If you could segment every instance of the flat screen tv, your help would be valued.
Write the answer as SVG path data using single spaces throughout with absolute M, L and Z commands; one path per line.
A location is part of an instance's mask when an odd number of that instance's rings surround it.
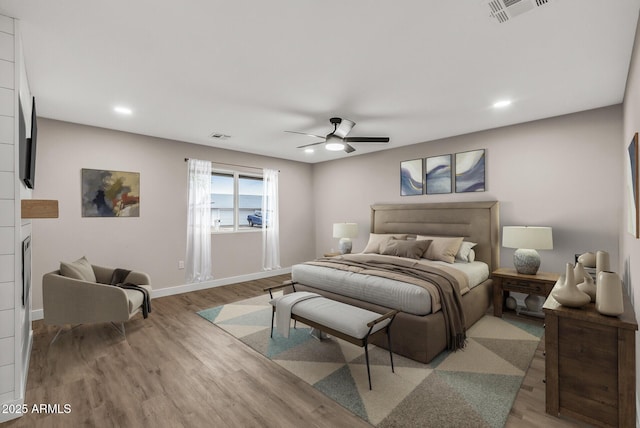
M 30 138 L 26 138 L 26 126 L 21 102 L 19 102 L 19 133 L 20 155 L 20 176 L 25 185 L 33 190 L 35 182 L 36 151 L 37 141 L 37 127 L 36 110 L 35 97 L 33 97 L 32 102 Z

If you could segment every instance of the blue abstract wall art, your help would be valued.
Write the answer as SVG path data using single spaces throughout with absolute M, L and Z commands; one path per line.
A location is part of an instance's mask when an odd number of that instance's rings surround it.
M 423 193 L 423 159 L 416 159 L 414 160 L 402 161 L 400 170 L 401 174 L 401 196 L 422 195 Z
M 466 192 L 480 192 L 485 191 L 485 150 L 481 149 L 467 152 L 456 153 L 455 158 L 455 191 L 459 193 Z
M 450 154 L 426 158 L 426 194 L 444 194 L 452 192 L 452 169 L 451 154 Z

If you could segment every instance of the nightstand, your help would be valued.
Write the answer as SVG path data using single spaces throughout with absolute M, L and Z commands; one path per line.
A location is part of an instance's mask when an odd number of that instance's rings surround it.
M 498 317 L 502 317 L 504 301 L 510 291 L 518 292 L 526 294 L 532 294 L 542 296 L 546 298 L 561 275 L 555 273 L 539 272 L 535 275 L 527 275 L 518 273 L 514 268 L 499 268 L 492 273 L 493 285 L 493 296 L 494 316 Z
M 606 316 L 598 313 L 593 302 L 579 308 L 573 308 L 560 305 L 552 296 L 548 297 L 543 307 L 545 314 L 545 366 L 546 412 L 554 416 L 565 415 L 597 426 L 608 427 L 634 428 L 636 424 L 636 352 L 635 337 L 638 326 L 629 296 L 623 290 L 624 313 L 619 316 Z

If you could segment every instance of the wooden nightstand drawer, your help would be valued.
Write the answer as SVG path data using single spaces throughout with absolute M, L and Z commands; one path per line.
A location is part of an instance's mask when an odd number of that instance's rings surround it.
M 506 290 L 520 292 L 527 294 L 534 293 L 538 293 L 542 294 L 545 293 L 545 288 L 544 284 L 527 281 L 523 281 L 510 279 L 504 279 L 502 283 L 503 290 Z

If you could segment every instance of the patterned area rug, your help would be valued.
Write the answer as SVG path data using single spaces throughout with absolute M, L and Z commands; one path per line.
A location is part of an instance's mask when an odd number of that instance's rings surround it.
M 369 391 L 364 353 L 362 348 L 336 338 L 331 338 L 320 341 L 310 335 L 310 329 L 299 323 L 286 340 L 274 330 L 274 338 L 270 339 L 271 308 L 267 295 L 200 311 L 199 315 L 216 325 L 310 384 L 361 418 L 378 427 L 432 426 L 437 427 L 503 427 L 525 374 L 543 333 L 543 327 L 486 315 L 469 330 L 467 346 L 462 351 L 442 353 L 429 364 L 422 364 L 394 354 L 395 373 L 391 372 L 388 350 L 369 345 L 372 387 Z

